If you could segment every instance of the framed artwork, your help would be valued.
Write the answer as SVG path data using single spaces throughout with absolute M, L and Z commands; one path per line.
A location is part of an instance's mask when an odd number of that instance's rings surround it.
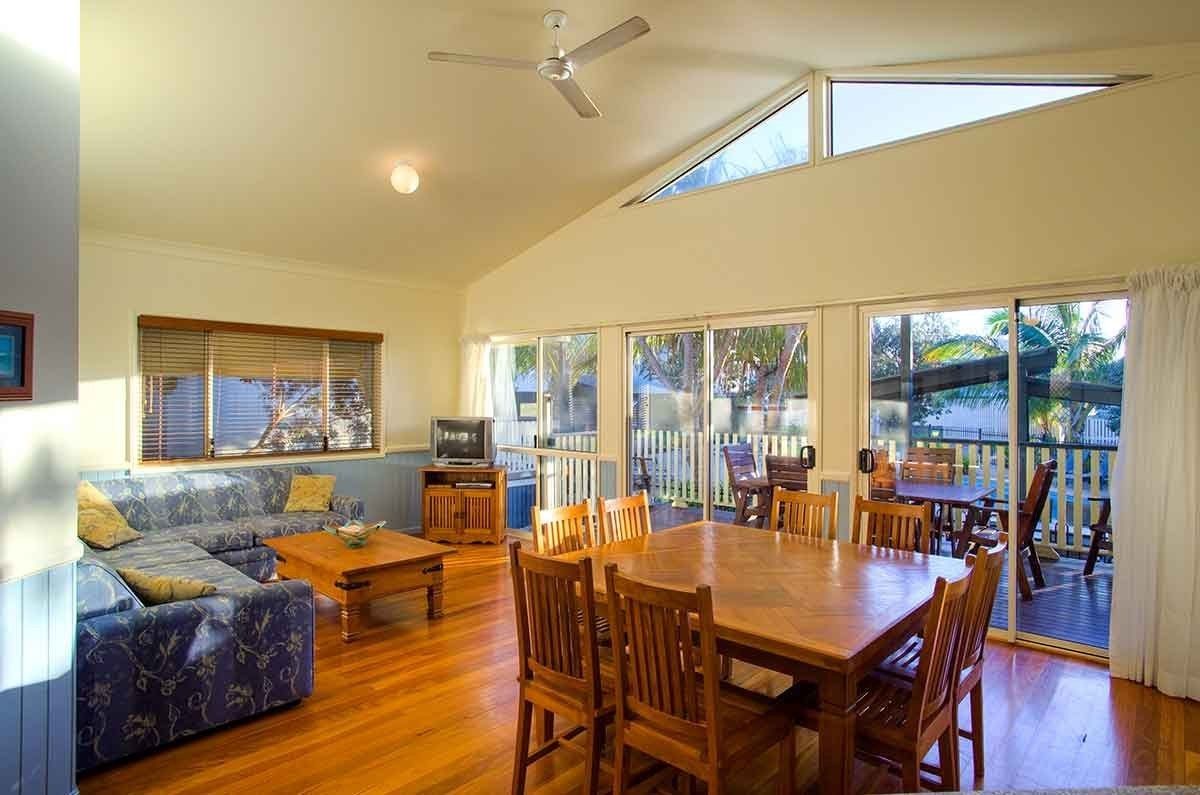
M 0 401 L 31 400 L 33 396 L 33 352 L 34 318 L 32 314 L 19 313 L 0 310 Z

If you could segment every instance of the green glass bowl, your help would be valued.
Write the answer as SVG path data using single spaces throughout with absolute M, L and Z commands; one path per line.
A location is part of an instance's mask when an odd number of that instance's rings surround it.
M 347 533 L 343 528 L 332 525 L 325 525 L 323 529 L 340 540 L 347 548 L 356 549 L 365 546 L 369 539 L 379 528 L 379 526 L 368 526 L 363 533 Z

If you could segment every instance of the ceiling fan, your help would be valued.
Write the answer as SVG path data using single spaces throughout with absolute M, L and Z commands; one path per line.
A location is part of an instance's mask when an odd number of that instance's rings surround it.
M 432 51 L 428 53 L 429 60 L 535 71 L 540 78 L 550 81 L 582 118 L 599 118 L 601 114 L 598 108 L 573 78 L 580 67 L 649 32 L 651 28 L 643 18 L 635 16 L 567 53 L 559 46 L 558 33 L 567 25 L 567 14 L 560 10 L 550 10 L 543 17 L 543 25 L 553 30 L 554 40 L 550 55 L 539 62 Z

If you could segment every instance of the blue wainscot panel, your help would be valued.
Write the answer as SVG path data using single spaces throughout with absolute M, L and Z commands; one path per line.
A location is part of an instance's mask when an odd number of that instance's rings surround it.
M 75 563 L 70 563 L 19 579 L 0 583 L 0 792 L 65 795 L 74 791 L 74 713 Z

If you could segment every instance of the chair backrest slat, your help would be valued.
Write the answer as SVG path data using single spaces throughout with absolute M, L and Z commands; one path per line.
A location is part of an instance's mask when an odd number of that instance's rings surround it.
M 982 662 L 994 602 L 1004 570 L 1004 557 L 1009 536 L 1001 531 L 997 545 L 992 548 L 980 547 L 973 559 L 969 555 L 968 560 L 974 569 L 971 602 L 968 611 L 962 666 L 965 670 Z
M 804 468 L 799 457 L 771 455 L 766 455 L 765 460 L 765 467 L 769 484 L 797 491 L 808 491 L 808 469 Z
M 813 538 L 836 538 L 837 494 L 813 494 L 806 491 L 794 491 L 777 487 L 773 491 L 770 516 L 767 529 Z
M 1026 498 L 1021 505 L 1020 535 L 1017 541 L 1018 547 L 1028 543 L 1032 538 L 1037 523 L 1045 507 L 1057 470 L 1057 461 L 1052 459 L 1036 465 Z
M 590 500 L 581 503 L 558 508 L 540 509 L 535 505 L 531 510 L 531 522 L 535 550 L 538 554 L 552 556 L 578 551 L 597 545 L 601 538 Z
M 719 744 L 720 728 L 715 709 L 705 709 L 718 703 L 719 679 L 711 590 L 702 584 L 695 592 L 664 588 L 619 574 L 615 564 L 608 565 L 605 572 L 610 625 L 613 633 L 618 722 L 635 719 L 654 729 L 707 741 L 714 753 Z M 693 623 L 699 624 L 699 647 L 694 646 Z M 707 673 L 701 680 L 698 670 Z
M 924 640 L 913 685 L 913 697 L 909 705 L 909 718 L 904 728 L 915 737 L 920 736 L 924 724 L 941 710 L 955 708 L 957 703 L 956 690 L 962 667 L 963 641 L 966 625 L 971 583 L 976 572 L 973 568 L 964 578 L 952 583 L 942 578 L 938 578 L 923 635 Z
M 602 543 L 610 543 L 635 538 L 647 535 L 652 531 L 647 491 L 643 490 L 636 494 L 625 497 L 602 500 L 599 515 Z
M 522 680 L 536 682 L 598 705 L 601 694 L 598 649 L 595 626 L 596 608 L 591 558 L 584 558 L 577 562 L 561 561 L 522 551 L 519 542 L 513 542 L 509 548 L 518 640 L 519 674 Z
M 751 445 L 744 443 L 727 445 L 722 448 L 723 455 L 725 462 L 731 486 L 740 478 L 757 473 L 757 465 Z
M 928 554 L 932 507 L 929 503 L 914 505 L 866 500 L 859 496 L 856 500 L 852 520 L 852 540 L 856 543 L 910 551 L 915 550 Z

